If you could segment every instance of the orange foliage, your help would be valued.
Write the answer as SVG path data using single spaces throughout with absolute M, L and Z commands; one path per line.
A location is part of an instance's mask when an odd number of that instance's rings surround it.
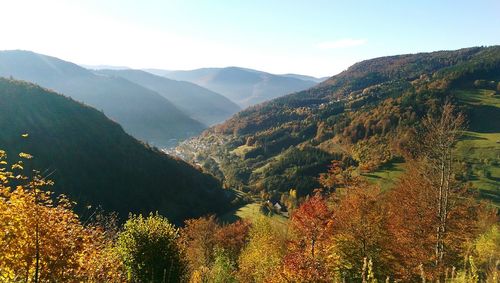
M 317 194 L 307 200 L 294 211 L 291 220 L 290 225 L 295 234 L 295 238 L 289 242 L 289 252 L 284 260 L 284 274 L 289 280 L 301 282 L 325 282 L 329 280 L 326 268 L 326 245 L 331 233 L 332 215 L 325 199 L 321 195 Z
M 327 173 L 321 173 L 318 180 L 322 187 L 330 190 L 334 191 L 338 188 L 343 188 L 357 185 L 361 183 L 361 179 L 353 174 L 355 169 L 352 167 L 348 167 L 347 169 L 343 169 L 341 161 L 333 160 L 329 168 Z
M 403 280 L 409 280 L 420 277 L 422 267 L 429 279 L 436 278 L 444 274 L 443 266 L 436 266 L 435 250 L 436 242 L 436 232 L 440 222 L 437 217 L 436 192 L 430 182 L 414 167 L 407 168 L 407 173 L 402 177 L 398 185 L 387 195 L 386 207 L 388 216 L 387 231 L 389 241 L 386 246 L 389 256 L 391 267 L 396 277 Z M 450 209 L 447 217 L 448 225 L 444 237 L 446 252 L 444 260 L 446 267 L 461 266 L 465 245 L 472 240 L 495 220 L 494 213 L 485 206 L 464 195 L 463 191 L 453 193 L 450 197 Z
M 249 221 L 241 220 L 234 223 L 222 226 L 216 231 L 215 238 L 216 244 L 218 248 L 222 248 L 232 259 L 236 260 L 237 258 L 248 241 L 248 237 L 250 226 L 251 226 Z
M 351 187 L 339 193 L 339 199 L 333 209 L 333 224 L 332 229 L 333 233 L 329 251 L 335 255 L 329 263 L 330 267 L 334 270 L 342 271 L 343 274 L 350 273 L 354 276 L 362 269 L 363 262 L 365 258 L 369 259 L 374 263 L 375 271 L 378 276 L 386 272 L 382 256 L 384 243 L 387 240 L 384 225 L 386 220 L 384 211 L 382 205 L 381 193 L 378 187 L 370 186 L 366 185 L 355 187 Z
M 209 216 L 196 219 L 190 219 L 185 222 L 185 227 L 181 229 L 180 234 L 179 243 L 190 268 L 191 273 L 203 276 L 209 269 L 214 262 L 215 258 L 215 251 L 221 248 L 228 257 L 235 262 L 241 251 L 247 242 L 250 227 L 250 223 L 245 221 L 240 221 L 230 224 L 222 226 L 217 223 L 215 216 Z

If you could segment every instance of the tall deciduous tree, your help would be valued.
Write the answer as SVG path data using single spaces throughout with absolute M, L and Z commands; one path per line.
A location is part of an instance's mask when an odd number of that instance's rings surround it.
M 450 199 L 451 191 L 456 188 L 453 177 L 454 171 L 453 163 L 454 159 L 453 150 L 459 138 L 463 134 L 465 119 L 461 113 L 456 113 L 456 109 L 450 102 L 446 102 L 442 108 L 438 117 L 428 116 L 423 123 L 425 132 L 423 141 L 423 153 L 424 177 L 429 180 L 435 192 L 437 209 L 436 216 L 438 220 L 438 224 L 436 228 L 435 261 L 436 266 L 442 266 L 445 250 L 444 239 L 448 224 L 448 217 L 450 206 Z
M 332 224 L 331 211 L 325 200 L 319 193 L 308 199 L 295 210 L 291 219 L 290 226 L 294 234 L 293 238 L 289 243 L 289 252 L 285 258 L 284 263 L 284 274 L 288 280 L 303 282 L 325 282 L 330 279 L 326 269 L 326 260 L 327 256 L 326 251 L 327 241 L 330 236 L 329 228 Z
M 421 270 L 431 278 L 441 279 L 446 276 L 446 267 L 458 264 L 463 250 L 463 245 L 475 237 L 479 230 L 478 223 L 480 216 L 484 211 L 483 207 L 466 196 L 465 191 L 460 188 L 460 184 L 455 181 L 454 148 L 464 129 L 465 120 L 463 115 L 457 112 L 454 106 L 450 102 L 446 102 L 442 107 L 437 109 L 435 115 L 428 115 L 423 122 L 423 132 L 420 138 L 420 148 L 416 160 L 409 161 L 407 172 L 393 191 L 389 194 L 387 207 L 389 220 L 388 229 L 394 239 L 388 249 L 397 260 L 394 261 L 396 273 L 403 278 L 409 279 Z
M 378 187 L 370 186 L 366 183 L 358 187 L 351 187 L 338 193 L 338 199 L 333 208 L 333 223 L 331 229 L 332 236 L 329 247 L 329 268 L 333 270 L 339 275 L 353 279 L 359 279 L 359 272 L 362 268 L 363 263 L 366 259 L 374 265 L 373 272 L 381 278 L 385 275 L 387 271 L 384 261 L 383 249 L 386 238 L 386 234 L 384 229 L 386 218 L 382 203 L 381 191 Z
M 237 222 L 222 226 L 217 230 L 215 236 L 216 244 L 216 248 L 224 250 L 224 254 L 232 260 L 235 261 L 237 260 L 242 250 L 248 242 L 249 232 L 251 226 L 250 222 L 243 220 L 236 221 Z
M 238 278 L 242 282 L 282 282 L 280 266 L 286 250 L 285 242 L 286 238 L 282 231 L 276 229 L 266 217 L 262 216 L 252 222 L 252 226 L 250 230 L 249 242 L 243 250 L 238 260 L 239 266 Z
M 398 184 L 389 192 L 386 200 L 387 220 L 387 231 L 391 240 L 387 242 L 386 250 L 390 252 L 390 265 L 395 277 L 407 281 L 418 279 L 421 264 L 427 270 L 433 266 L 433 258 L 435 243 L 435 228 L 438 223 L 436 216 L 436 209 L 434 193 L 431 184 L 423 177 L 421 173 L 414 164 L 409 164 L 406 173 L 401 178 Z
M 179 242 L 182 252 L 188 263 L 189 268 L 191 273 L 197 270 L 209 268 L 214 259 L 215 235 L 219 225 L 217 224 L 214 216 L 209 216 L 196 219 L 190 219 L 185 222 L 185 227 L 180 232 Z

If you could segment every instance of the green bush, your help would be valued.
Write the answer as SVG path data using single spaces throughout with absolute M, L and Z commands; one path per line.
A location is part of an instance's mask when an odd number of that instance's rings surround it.
M 129 280 L 133 282 L 180 282 L 185 272 L 185 264 L 181 259 L 180 252 L 176 242 L 178 235 L 178 230 L 165 218 L 157 214 L 151 214 L 146 218 L 141 215 L 131 215 L 124 226 L 124 231 L 118 236 L 118 248 L 128 272 Z
M 210 273 L 210 282 L 219 283 L 233 283 L 237 282 L 235 277 L 236 267 L 236 263 L 229 257 L 225 251 L 218 249 L 214 251 L 215 256 L 215 260 L 211 268 Z

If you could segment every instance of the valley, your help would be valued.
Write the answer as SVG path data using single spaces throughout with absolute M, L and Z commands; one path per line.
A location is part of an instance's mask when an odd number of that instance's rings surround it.
M 386 282 L 497 283 L 500 277 L 500 52 L 496 1 L 479 1 L 473 5 L 443 3 L 307 2 L 258 1 L 226 3 L 185 1 L 144 2 L 58 1 L 6 2 L 0 25 L 8 27 L 2 34 L 0 57 L 0 282 L 62 282 L 195 283 Z

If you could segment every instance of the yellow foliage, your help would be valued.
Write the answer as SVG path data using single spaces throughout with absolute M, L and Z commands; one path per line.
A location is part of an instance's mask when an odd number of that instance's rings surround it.
M 475 242 L 475 255 L 479 264 L 490 265 L 495 265 L 496 261 L 500 260 L 500 230 L 498 225 L 493 225 L 490 230 L 480 236 Z
M 250 238 L 249 242 L 242 252 L 239 258 L 239 265 L 240 269 L 238 275 L 241 282 L 270 282 L 277 277 L 279 278 L 279 270 L 285 251 L 285 236 L 275 229 L 266 217 L 262 217 L 255 220 L 250 231 Z
M 20 154 L 19 152 L 19 157 L 26 159 L 32 159 L 33 157 L 33 156 L 27 153 L 21 152 Z
M 94 282 L 121 281 L 121 263 L 112 251 L 112 241 L 106 238 L 104 233 L 101 229 L 94 227 L 86 227 L 80 223 L 78 216 L 72 211 L 72 203 L 64 196 L 59 196 L 55 202 L 52 192 L 41 190 L 53 184 L 36 174 L 31 180 L 20 174 L 15 175 L 6 170 L 8 162 L 1 162 L 4 167 L 0 167 L 0 282 L 9 282 L 16 281 L 33 282 L 36 274 L 39 282 L 73 282 L 77 281 Z M 33 157 L 29 154 L 23 153 L 18 156 L 28 159 Z M 6 158 L 5 152 L 0 150 L 0 159 Z M 11 167 L 22 170 L 22 166 L 17 163 Z M 10 185 L 14 178 L 17 185 L 13 189 Z

